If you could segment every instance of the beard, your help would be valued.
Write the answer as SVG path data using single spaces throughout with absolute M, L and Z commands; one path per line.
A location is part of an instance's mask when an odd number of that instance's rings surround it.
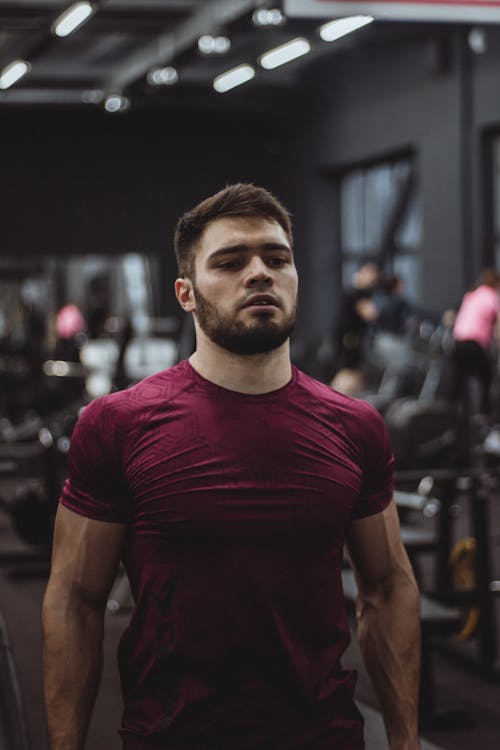
M 195 284 L 193 290 L 196 303 L 196 318 L 201 329 L 215 344 L 232 353 L 240 355 L 255 355 L 270 352 L 280 347 L 289 337 L 294 329 L 296 316 L 296 304 L 288 315 L 279 323 L 272 320 L 271 315 L 267 313 L 255 316 L 251 325 L 221 312 L 218 307 L 203 296 Z

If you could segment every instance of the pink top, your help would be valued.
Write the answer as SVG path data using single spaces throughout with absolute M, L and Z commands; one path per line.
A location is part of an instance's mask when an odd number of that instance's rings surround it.
M 487 349 L 493 334 L 494 328 L 500 309 L 500 297 L 494 289 L 486 285 L 482 285 L 464 295 L 456 320 L 453 333 L 456 341 L 472 340 Z
M 56 322 L 56 328 L 58 337 L 62 339 L 70 339 L 75 335 L 85 330 L 86 326 L 85 321 L 78 307 L 74 304 L 67 304 L 57 313 Z

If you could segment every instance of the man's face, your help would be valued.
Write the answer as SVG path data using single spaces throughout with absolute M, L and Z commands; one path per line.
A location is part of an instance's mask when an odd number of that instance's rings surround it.
M 192 280 L 193 310 L 199 327 L 212 342 L 233 353 L 247 355 L 269 352 L 281 346 L 289 337 L 295 322 L 298 280 L 291 247 L 284 230 L 277 222 L 263 218 L 243 217 L 226 217 L 211 222 L 202 233 L 196 252 L 195 265 L 195 280 Z
M 379 276 L 379 271 L 377 266 L 373 263 L 364 263 L 355 276 L 355 287 L 362 289 L 371 289 L 377 284 Z

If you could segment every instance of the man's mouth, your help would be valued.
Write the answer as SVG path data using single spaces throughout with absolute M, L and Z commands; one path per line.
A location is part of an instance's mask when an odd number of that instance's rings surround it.
M 255 295 L 245 302 L 242 306 L 245 308 L 257 306 L 268 307 L 279 307 L 277 300 L 273 296 L 269 295 Z

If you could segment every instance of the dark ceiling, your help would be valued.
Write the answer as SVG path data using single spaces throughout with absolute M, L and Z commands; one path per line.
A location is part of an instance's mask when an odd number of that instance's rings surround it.
M 280 92 L 293 90 L 306 67 L 314 60 L 343 49 L 383 42 L 388 38 L 396 42 L 416 33 L 419 27 L 414 24 L 373 24 L 333 44 L 322 42 L 317 32 L 322 19 L 287 19 L 278 27 L 256 27 L 252 16 L 257 9 L 282 6 L 280 2 L 270 3 L 264 0 L 94 0 L 95 11 L 91 18 L 70 36 L 59 38 L 50 31 L 55 19 L 72 4 L 72 0 L 0 0 L 0 70 L 13 61 L 20 59 L 31 63 L 29 73 L 9 89 L 0 91 L 0 107 L 33 105 L 102 106 L 109 94 L 120 94 L 127 98 L 130 107 L 162 108 L 195 100 L 207 103 L 238 97 L 248 102 L 264 92 L 272 98 Z M 307 37 L 312 46 L 311 54 L 273 71 L 260 69 L 256 60 L 262 53 L 299 35 Z M 242 63 L 252 63 L 257 73 L 252 81 L 226 94 L 215 93 L 211 84 L 217 75 Z M 198 38 L 204 34 L 225 35 L 232 41 L 230 51 L 225 54 L 203 55 L 198 49 Z M 179 78 L 175 85 L 151 85 L 147 79 L 151 70 L 174 65 Z

